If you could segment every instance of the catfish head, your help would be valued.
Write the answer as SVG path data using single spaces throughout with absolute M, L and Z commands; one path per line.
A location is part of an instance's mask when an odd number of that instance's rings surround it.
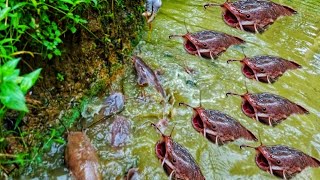
M 273 56 L 256 56 L 251 58 L 247 57 L 241 60 L 228 60 L 227 63 L 234 61 L 239 61 L 242 65 L 242 72 L 244 76 L 250 79 L 254 79 L 261 82 L 267 83 L 271 83 L 275 82 L 278 77 L 282 76 L 282 74 L 286 71 L 290 69 L 295 69 L 300 68 L 302 67 L 298 64 L 292 61 L 287 60 L 279 57 Z
M 263 0 L 242 0 L 231 2 L 227 0 L 224 4 L 218 5 L 213 3 L 209 3 L 204 6 L 205 8 L 209 6 L 220 6 L 223 11 L 223 19 L 227 25 L 232 27 L 251 32 L 255 32 L 258 33 L 263 31 L 268 25 L 272 24 L 275 20 L 281 16 L 289 16 L 297 12 L 289 7 L 278 4 L 271 1 Z
M 233 45 L 244 43 L 244 40 L 240 39 L 240 38 L 223 33 L 219 32 L 211 31 L 205 30 L 207 31 L 201 31 L 193 33 L 187 32 L 187 34 L 183 35 L 173 35 L 169 36 L 169 38 L 176 37 L 182 37 L 184 40 L 184 48 L 188 53 L 193 55 L 197 55 L 201 57 L 214 59 L 216 58 L 230 46 Z
M 160 141 L 156 143 L 155 149 L 156 155 L 161 162 L 164 169 L 166 173 L 170 178 L 168 179 L 189 179 L 204 180 L 205 178 L 202 174 L 202 173 L 199 167 L 192 156 L 191 155 L 184 147 L 172 140 L 171 135 L 169 136 L 164 135 L 159 129 L 158 129 L 161 134 L 162 137 Z M 153 123 L 153 126 L 158 127 L 154 125 Z
M 279 145 L 271 146 L 265 146 L 261 144 L 261 145 L 257 147 L 253 147 L 245 145 L 239 147 L 250 147 L 256 149 L 256 155 L 255 160 L 256 164 L 261 170 L 266 171 L 273 175 L 277 176 L 284 179 L 288 179 L 293 177 L 296 174 L 300 172 L 307 167 L 320 167 L 320 161 L 304 153 L 299 150 L 286 146 Z
M 195 130 L 201 133 L 205 137 L 212 142 L 218 145 L 222 145 L 228 142 L 233 141 L 239 138 L 243 138 L 249 140 L 257 140 L 257 138 L 248 130 L 244 127 L 237 121 L 231 117 L 219 111 L 213 110 L 207 110 L 201 107 L 194 108 L 187 104 L 183 103 L 179 103 L 179 105 L 184 105 L 193 108 L 194 112 L 192 119 L 192 124 Z
M 299 105 L 283 97 L 274 94 L 268 93 L 258 93 L 254 94 L 248 92 L 242 95 L 230 92 L 225 95 L 236 95 L 242 97 L 242 105 L 241 105 L 243 113 L 249 117 L 261 122 L 262 123 L 268 125 L 273 126 L 279 123 L 285 119 L 292 114 L 301 114 L 310 113 L 306 109 Z

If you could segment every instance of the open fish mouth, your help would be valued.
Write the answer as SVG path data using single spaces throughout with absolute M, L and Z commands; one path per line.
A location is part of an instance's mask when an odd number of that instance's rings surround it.
M 156 145 L 156 154 L 159 159 L 161 159 L 161 161 L 163 165 L 163 167 L 165 171 L 169 176 L 173 170 L 170 166 L 174 166 L 168 161 L 169 160 L 165 158 L 166 152 L 167 154 L 166 149 L 166 145 L 164 141 L 160 142 L 159 141 Z
M 197 52 L 197 47 L 193 44 L 195 43 L 192 43 L 189 39 L 185 39 L 185 41 L 184 46 L 187 52 L 191 54 L 196 54 Z
M 263 170 L 268 171 L 270 168 L 269 162 L 268 161 L 263 155 L 260 151 L 258 153 L 257 151 L 256 159 L 256 163 L 259 168 Z
M 231 11 L 226 8 L 222 8 L 224 9 L 223 18 L 226 23 L 230 26 L 233 27 L 237 27 L 239 23 L 238 19 L 237 18 Z
M 196 113 L 192 120 L 192 124 L 195 129 L 199 132 L 203 131 L 204 129 L 204 125 L 202 120 L 199 114 L 200 113 Z
M 163 159 L 165 157 L 166 151 L 165 142 L 164 141 L 162 142 L 158 142 L 156 145 L 156 154 L 159 158 Z
M 242 105 L 242 110 L 247 116 L 251 117 L 255 117 L 256 114 L 255 111 L 254 107 L 252 106 L 248 100 L 244 100 L 243 104 Z
M 255 73 L 251 67 L 246 64 L 244 64 L 242 70 L 243 73 L 247 78 L 252 79 L 254 78 L 255 74 Z

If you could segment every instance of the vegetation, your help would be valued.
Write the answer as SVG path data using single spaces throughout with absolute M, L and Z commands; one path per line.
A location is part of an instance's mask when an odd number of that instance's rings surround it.
M 58 112 L 49 120 L 55 123 L 47 122 L 38 125 L 47 127 L 39 128 L 31 126 L 29 115 L 33 113 L 37 115 L 49 109 L 36 107 L 30 101 L 36 103 L 42 103 L 29 97 L 36 88 L 35 83 L 44 79 L 48 82 L 45 75 L 53 75 L 49 82 L 64 86 L 69 86 L 70 82 L 75 80 L 69 77 L 75 77 L 63 67 L 57 71 L 52 69 L 52 65 L 64 56 L 68 56 L 66 45 L 73 35 L 78 38 L 81 33 L 82 38 L 90 41 L 87 46 L 80 46 L 82 51 L 80 56 L 91 59 L 94 55 L 98 57 L 102 54 L 94 54 L 95 49 L 108 47 L 108 52 L 104 53 L 105 59 L 101 60 L 109 70 L 107 77 L 114 80 L 122 68 L 123 60 L 118 60 L 119 56 L 130 53 L 132 44 L 136 43 L 137 31 L 143 27 L 137 24 L 143 19 L 137 17 L 144 10 L 142 1 L 133 2 L 128 0 L 39 0 L 22 1 L 18 0 L 0 0 L 0 129 L 0 178 L 12 174 L 17 169 L 23 172 L 25 167 L 34 164 L 41 164 L 43 153 L 49 150 L 53 143 L 65 144 L 63 136 L 66 127 L 70 127 L 81 115 L 81 109 L 87 101 L 88 97 L 83 97 L 68 109 L 61 117 L 57 117 Z M 90 73 L 98 76 L 87 82 L 92 88 L 83 94 L 91 97 L 103 91 L 112 83 L 94 72 Z M 89 23 L 93 16 L 98 23 Z M 61 102 L 65 105 L 70 99 Z M 99 49 L 95 52 L 105 52 Z M 54 93 L 51 98 L 57 98 Z M 37 63 L 30 64 L 31 60 Z M 48 108 L 50 102 L 46 102 Z

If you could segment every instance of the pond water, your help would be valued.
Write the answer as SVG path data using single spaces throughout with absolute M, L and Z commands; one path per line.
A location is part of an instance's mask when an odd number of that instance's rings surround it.
M 119 179 L 132 166 L 138 166 L 142 179 L 168 179 L 155 154 L 155 144 L 160 139 L 160 135 L 150 124 L 166 116 L 169 120 L 169 126 L 164 134 L 169 134 L 175 125 L 172 135 L 173 140 L 185 147 L 193 156 L 207 179 L 276 179 L 272 175 L 260 170 L 254 162 L 255 150 L 247 148 L 242 150 L 238 147 L 242 144 L 257 146 L 260 142 L 253 142 L 242 140 L 235 141 L 222 146 L 218 146 L 210 142 L 194 130 L 191 124 L 192 109 L 178 106 L 179 102 L 184 102 L 194 106 L 199 106 L 201 93 L 201 103 L 204 108 L 219 110 L 235 118 L 244 126 L 256 135 L 260 134 L 263 145 L 274 145 L 279 144 L 293 147 L 320 159 L 320 33 L 320 0 L 275 0 L 275 2 L 287 5 L 298 11 L 296 15 L 279 19 L 262 34 L 254 34 L 241 31 L 227 26 L 221 18 L 221 10 L 218 6 L 204 10 L 203 5 L 209 1 L 197 0 L 163 0 L 163 5 L 154 22 L 151 34 L 146 30 L 144 37 L 135 50 L 152 69 L 160 71 L 160 79 L 163 86 L 170 98 L 165 107 L 161 102 L 161 95 L 152 87 L 143 88 L 147 97 L 145 102 L 137 99 L 142 91 L 138 86 L 133 66 L 129 63 L 127 74 L 123 84 L 123 93 L 127 99 L 125 109 L 120 114 L 130 119 L 132 135 L 129 142 L 125 147 L 118 149 L 111 148 L 109 133 L 112 120 L 109 119 L 90 128 L 88 134 L 97 150 L 104 179 Z M 226 97 L 225 93 L 230 91 L 240 93 L 246 93 L 245 83 L 250 92 L 269 92 L 283 96 L 301 105 L 311 112 L 307 115 L 293 115 L 275 127 L 269 127 L 249 118 L 243 114 L 240 107 L 241 101 L 239 97 Z M 216 60 L 209 60 L 187 54 L 183 48 L 182 38 L 168 39 L 169 34 L 186 34 L 186 27 L 191 32 L 203 30 L 213 30 L 227 33 L 244 39 L 246 43 L 240 46 L 232 46 Z M 276 55 L 299 63 L 303 68 L 296 70 L 288 71 L 273 84 L 267 84 L 247 79 L 242 75 L 240 63 L 225 63 L 230 59 L 241 59 L 245 56 L 242 51 L 249 57 L 257 55 Z M 65 179 L 68 173 L 63 164 L 61 154 L 65 146 L 52 147 L 50 154 L 54 162 L 46 162 L 48 170 L 41 173 L 40 179 L 47 177 L 56 177 L 60 179 Z M 299 179 L 315 179 L 320 178 L 320 168 L 308 168 L 294 178 Z M 194 70 L 194 74 L 188 74 L 184 68 L 190 68 Z M 225 2 L 216 0 L 216 4 Z

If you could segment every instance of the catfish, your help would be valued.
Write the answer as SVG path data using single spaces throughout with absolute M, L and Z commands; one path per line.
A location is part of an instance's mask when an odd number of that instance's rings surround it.
M 261 93 L 251 93 L 247 92 L 242 95 L 234 93 L 228 92 L 225 96 L 234 95 L 242 97 L 242 106 L 241 104 L 242 112 L 247 116 L 267 125 L 274 126 L 278 124 L 284 120 L 288 117 L 293 114 L 307 114 L 310 112 L 303 107 L 283 97 L 278 95 L 265 92 Z
M 132 60 L 134 64 L 135 69 L 137 73 L 138 79 L 138 85 L 142 87 L 145 86 L 149 85 L 149 84 L 154 86 L 157 91 L 161 94 L 164 99 L 166 98 L 166 94 L 162 86 L 159 81 L 157 76 L 153 70 L 139 57 L 137 56 L 132 56 Z
M 183 103 L 179 103 L 179 105 L 184 105 L 192 108 L 194 112 L 192 119 L 192 125 L 195 130 L 199 132 L 210 141 L 218 145 L 222 145 L 228 142 L 230 142 L 240 138 L 244 138 L 244 139 L 256 141 L 257 139 L 253 133 L 248 130 L 232 117 L 222 112 L 215 110 L 209 110 L 199 107 L 194 108 L 187 104 Z
M 203 6 L 206 8 L 212 6 L 220 6 L 223 11 L 222 16 L 225 23 L 230 26 L 241 30 L 256 33 L 260 33 L 264 31 L 267 27 L 269 25 L 273 24 L 279 17 L 284 16 L 290 16 L 298 12 L 287 6 L 281 5 L 268 0 L 240 0 L 233 2 L 227 0 L 224 4 L 208 3 Z
M 171 134 L 168 136 L 164 135 L 157 127 L 155 124 L 151 124 L 155 127 L 156 127 L 161 134 L 161 140 L 156 143 L 155 150 L 157 158 L 161 161 L 162 166 L 169 177 L 169 179 L 188 179 L 201 180 L 205 180 L 205 178 L 196 162 L 192 156 L 188 151 L 188 150 L 181 145 L 176 142 L 171 138 Z
M 240 60 L 228 60 L 227 63 L 234 61 L 236 61 L 241 62 L 242 66 L 242 72 L 244 76 L 250 79 L 254 79 L 261 82 L 268 83 L 273 83 L 284 73 L 288 70 L 293 69 L 301 68 L 301 65 L 298 64 L 292 61 L 287 60 L 276 56 L 263 55 L 261 56 L 256 56 L 251 58 L 247 57 L 239 61 Z
M 282 145 L 266 146 L 261 144 L 261 145 L 257 147 L 253 147 L 246 145 L 241 145 L 240 148 L 245 147 L 250 147 L 255 149 L 256 151 L 255 163 L 261 170 L 266 171 L 271 174 L 284 179 L 288 179 L 294 177 L 298 173 L 299 173 L 308 167 L 320 167 L 320 161 L 315 158 L 310 156 L 299 150 L 286 146 Z
M 205 30 L 204 31 L 200 31 L 193 33 L 187 32 L 187 34 L 183 35 L 170 35 L 169 38 L 176 37 L 181 37 L 185 40 L 183 44 L 186 51 L 187 52 L 192 55 L 196 55 L 200 57 L 214 59 L 218 57 L 222 52 L 226 51 L 229 47 L 233 45 L 237 45 L 245 42 L 245 41 L 237 37 L 220 32 Z

